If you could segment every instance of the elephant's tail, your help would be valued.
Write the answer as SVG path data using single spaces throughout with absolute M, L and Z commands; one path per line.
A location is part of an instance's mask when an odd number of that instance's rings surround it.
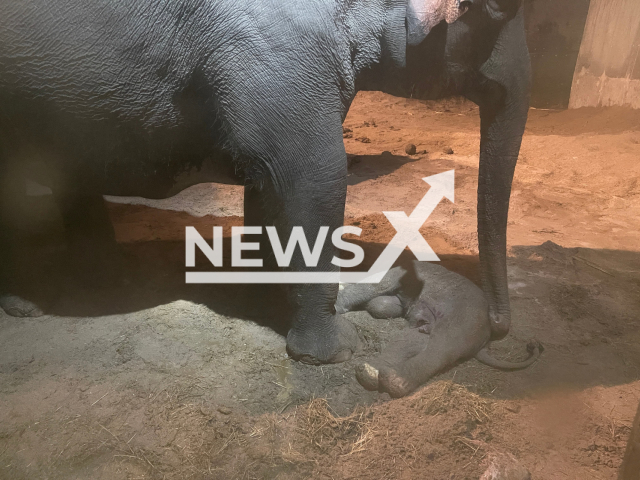
M 527 344 L 527 351 L 529 352 L 529 356 L 526 360 L 519 362 L 512 362 L 495 359 L 489 354 L 486 347 L 480 350 L 475 356 L 476 359 L 482 363 L 491 367 L 502 370 L 518 370 L 526 368 L 536 362 L 544 348 L 538 341 L 532 341 Z

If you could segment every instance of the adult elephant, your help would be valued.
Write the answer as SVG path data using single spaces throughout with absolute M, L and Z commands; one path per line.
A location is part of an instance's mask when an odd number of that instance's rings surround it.
M 488 300 L 495 338 L 507 334 L 510 318 L 506 273 L 506 225 L 511 182 L 527 114 L 529 67 L 520 0 L 163 0 L 48 0 L 17 0 L 0 4 L 0 269 L 0 306 L 11 315 L 40 315 L 39 307 L 15 294 L 13 282 L 19 267 L 13 264 L 16 239 L 12 225 L 12 200 L 24 187 L 24 176 L 50 187 L 61 211 L 72 252 L 97 271 L 111 256 L 92 254 L 99 245 L 106 252 L 115 251 L 114 235 L 102 199 L 102 194 L 164 198 L 191 184 L 208 181 L 245 184 L 245 224 L 275 226 L 285 243 L 293 226 L 302 226 L 308 238 L 315 238 L 322 225 L 335 229 L 343 224 L 346 189 L 346 158 L 340 126 L 357 91 L 375 88 L 397 93 L 399 87 L 429 89 L 439 95 L 461 92 L 480 105 L 482 121 L 478 214 L 478 223 L 483 285 Z M 359 341 L 355 328 L 335 313 L 338 285 L 299 285 L 287 289 L 292 318 L 286 344 L 291 357 L 313 364 L 348 360 Z M 289 269 L 333 271 L 332 248 L 326 246 L 315 267 L 307 267 L 299 250 L 293 257 Z

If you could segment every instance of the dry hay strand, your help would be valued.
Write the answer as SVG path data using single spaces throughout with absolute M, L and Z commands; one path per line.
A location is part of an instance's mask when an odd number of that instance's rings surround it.
M 348 416 L 338 417 L 324 398 L 316 398 L 285 415 L 273 413 L 250 419 L 239 412 L 223 413 L 200 397 L 201 389 L 190 384 L 173 385 L 149 395 L 141 407 L 141 423 L 134 427 L 116 418 L 105 418 L 98 424 L 91 422 L 87 445 L 80 451 L 55 452 L 62 458 L 76 457 L 77 461 L 107 455 L 112 458 L 117 469 L 132 477 L 193 479 L 208 478 L 299 478 L 316 473 L 329 473 L 337 465 L 354 472 L 365 467 L 389 473 L 398 469 L 422 468 L 435 463 L 453 468 L 453 459 L 472 462 L 462 470 L 475 473 L 475 466 L 487 448 L 481 448 L 467 432 L 467 421 L 488 423 L 496 408 L 492 403 L 456 384 L 441 381 L 433 383 L 410 397 L 370 407 L 360 407 Z
M 336 453 L 343 456 L 363 451 L 375 433 L 375 429 L 373 413 L 370 408 L 358 407 L 351 415 L 344 417 L 338 417 L 333 414 L 326 399 L 322 398 L 315 398 L 303 407 L 296 411 L 298 440 L 305 446 L 318 450 L 324 454 Z
M 241 447 L 246 444 L 246 440 L 243 427 L 234 416 L 229 417 L 217 414 L 214 409 L 198 400 L 194 401 L 189 389 L 178 389 L 168 391 L 164 400 L 160 397 L 157 405 L 147 411 L 147 424 L 157 432 L 161 434 L 160 447 L 168 453 L 170 451 L 174 457 L 174 461 L 181 464 L 183 470 L 194 474 L 209 474 L 223 463 L 222 459 L 226 457 L 227 450 L 237 446 Z
M 495 402 L 484 398 L 467 390 L 464 386 L 454 383 L 450 380 L 433 382 L 413 396 L 413 407 L 420 410 L 425 414 L 434 416 L 444 414 L 453 411 L 463 412 L 472 419 L 481 424 L 487 423 L 496 412 L 497 406 Z
M 112 457 L 127 474 L 137 473 L 153 478 L 218 478 L 232 478 L 247 466 L 241 461 L 235 462 L 236 451 L 246 446 L 248 439 L 246 433 L 252 426 L 237 415 L 221 415 L 216 410 L 216 405 L 209 405 L 201 399 L 201 387 L 193 384 L 176 384 L 151 394 L 144 407 L 142 424 L 137 431 L 126 424 L 98 425 L 107 441 L 100 445 L 112 451 Z
M 314 476 L 330 476 L 338 467 L 345 477 L 366 479 L 389 478 L 414 478 L 418 471 L 425 478 L 441 478 L 443 472 L 455 472 L 471 478 L 478 478 L 482 472 L 480 465 L 488 448 L 484 441 L 489 433 L 489 427 L 498 410 L 498 403 L 485 399 L 461 386 L 450 381 L 436 381 L 410 396 L 361 409 L 346 417 L 337 417 L 333 415 L 324 399 L 316 399 L 304 407 L 299 407 L 297 422 L 298 427 L 297 446 L 305 442 L 308 448 L 300 451 L 315 460 Z

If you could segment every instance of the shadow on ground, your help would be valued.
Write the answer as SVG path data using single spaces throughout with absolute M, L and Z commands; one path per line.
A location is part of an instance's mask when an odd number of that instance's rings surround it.
M 368 180 L 375 179 L 388 175 L 406 164 L 419 160 L 419 157 L 412 157 L 395 155 L 387 151 L 383 151 L 380 155 L 349 155 L 349 166 L 348 185 L 353 186 Z
M 0 312 L 0 448 L 9 460 L 1 470 L 12 478 L 30 478 L 29 465 L 51 472 L 50 478 L 69 478 L 86 469 L 88 478 L 120 478 L 122 468 L 131 473 L 175 472 L 180 479 L 187 470 L 222 464 L 234 470 L 236 455 L 248 455 L 267 479 L 288 471 L 291 479 L 312 476 L 308 458 L 326 462 L 327 452 L 340 452 L 347 468 L 359 468 L 404 451 L 419 438 L 425 447 L 419 459 L 437 452 L 438 466 L 449 471 L 460 468 L 445 462 L 464 459 L 464 468 L 478 471 L 480 459 L 458 440 L 473 436 L 472 441 L 526 448 L 530 466 L 554 442 L 574 442 L 573 427 L 582 421 L 580 443 L 569 451 L 581 462 L 613 470 L 622 454 L 622 440 L 629 430 L 612 419 L 611 401 L 620 409 L 637 404 L 633 383 L 640 379 L 640 252 L 563 247 L 554 243 L 512 247 L 507 265 L 514 322 L 509 336 L 491 347 L 494 356 L 512 361 L 523 357 L 525 342 L 534 337 L 546 347 L 541 359 L 528 370 L 501 373 L 472 360 L 445 371 L 416 395 L 389 404 L 387 396 L 365 391 L 354 379 L 354 366 L 380 352 L 391 338 L 407 326 L 403 319 L 375 320 L 362 311 L 345 315 L 357 326 L 362 338 L 362 349 L 350 362 L 318 367 L 292 362 L 285 353 L 286 316 L 279 287 L 224 285 L 185 285 L 184 242 L 159 240 L 123 244 L 128 282 L 107 288 L 91 288 L 71 276 L 63 247 L 42 237 L 25 250 L 30 269 L 23 269 L 23 288 L 36 300 L 49 303 L 46 316 L 34 319 L 11 318 Z M 358 416 L 362 406 L 374 405 L 379 431 L 371 431 L 384 455 L 363 451 L 360 461 L 334 445 L 356 445 L 371 419 L 333 420 L 332 414 Z M 282 444 L 275 453 L 272 438 L 291 439 L 282 428 L 309 428 L 311 445 L 304 458 L 289 456 L 292 447 Z M 443 265 L 479 283 L 477 255 L 441 255 Z M 486 422 L 464 408 L 498 404 L 508 409 Z M 546 426 L 552 437 L 531 438 L 538 446 L 532 448 L 518 427 L 524 421 L 528 428 Z M 365 269 L 375 260 L 385 245 L 365 242 Z M 426 415 L 417 409 L 436 398 L 449 400 Z M 587 405 L 580 393 L 595 387 Z M 207 260 L 199 253 L 196 264 L 207 270 Z M 547 396 L 541 405 L 529 400 L 536 396 Z M 329 430 L 313 422 L 329 422 Z M 316 430 L 330 440 L 315 438 Z M 106 468 L 100 477 L 94 469 Z M 327 403 L 317 412 L 318 401 Z
M 493 385 L 502 378 L 509 379 L 510 387 L 505 391 L 491 387 L 493 395 L 506 396 L 523 394 L 534 384 L 583 387 L 600 384 L 607 385 L 629 382 L 640 378 L 640 340 L 638 330 L 638 315 L 640 311 L 640 252 L 565 248 L 550 242 L 541 245 L 513 247 L 509 262 L 509 278 L 513 317 L 513 331 L 506 341 L 494 343 L 496 356 L 517 357 L 522 354 L 522 343 L 532 337 L 542 341 L 547 349 L 539 365 L 524 373 L 506 374 L 487 370 L 473 362 L 469 375 L 458 373 L 460 381 L 480 386 L 484 381 Z M 48 305 L 47 314 L 87 322 L 109 316 L 126 316 L 182 301 L 206 307 L 218 316 L 248 321 L 284 336 L 287 330 L 283 285 L 185 285 L 184 242 L 155 241 L 124 244 L 127 280 L 119 285 L 106 288 L 85 287 L 62 268 L 55 268 L 49 259 L 47 273 L 42 273 L 45 260 L 37 262 L 41 272 L 29 275 L 25 293 L 37 302 Z M 476 255 L 441 255 L 442 265 L 479 283 L 479 263 Z M 367 257 L 360 268 L 367 269 L 385 247 L 380 244 L 362 244 Z M 363 332 L 375 339 L 364 351 L 372 355 L 392 333 L 381 327 L 385 335 Z M 205 255 L 197 253 L 196 270 L 208 270 Z M 224 263 L 230 265 L 230 251 L 225 250 Z M 409 260 L 413 256 L 407 252 L 398 262 Z M 52 251 L 44 249 L 40 255 L 50 255 Z

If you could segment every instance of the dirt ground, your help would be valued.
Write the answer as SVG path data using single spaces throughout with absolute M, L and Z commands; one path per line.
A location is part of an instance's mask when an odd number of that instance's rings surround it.
M 196 226 L 205 237 L 214 225 L 242 225 L 242 188 L 201 184 L 171 200 L 110 199 L 109 210 L 128 262 L 129 280 L 106 290 L 55 275 L 54 289 L 35 277 L 26 282 L 31 291 L 49 300 L 48 315 L 35 319 L 15 319 L 0 313 L 0 479 L 300 479 L 478 479 L 494 455 L 509 452 L 538 479 L 616 479 L 640 391 L 640 111 L 612 108 L 565 111 L 532 110 L 514 183 L 509 223 L 509 277 L 513 316 L 512 334 L 491 347 L 495 357 L 521 359 L 526 341 L 534 337 L 546 347 L 541 359 L 527 371 L 498 372 L 473 360 L 450 369 L 412 396 L 397 400 L 363 390 L 355 380 L 353 366 L 378 352 L 405 325 L 402 319 L 378 321 L 361 312 L 347 314 L 363 336 L 363 351 L 345 364 L 317 367 L 303 365 L 287 359 L 278 289 L 184 284 L 184 225 Z M 463 101 L 429 102 L 400 99 L 375 92 L 359 94 L 345 123 L 345 145 L 351 161 L 346 223 L 360 226 L 369 261 L 395 233 L 381 211 L 412 210 L 429 187 L 420 178 L 455 168 L 455 204 L 444 200 L 425 224 L 422 232 L 447 267 L 478 281 L 475 203 L 478 167 L 479 121 L 476 107 Z M 65 259 L 49 198 L 37 197 L 33 207 L 51 223 L 32 241 L 44 259 Z M 416 144 L 417 155 L 405 154 L 406 143 Z M 43 260 L 42 271 L 54 269 Z

